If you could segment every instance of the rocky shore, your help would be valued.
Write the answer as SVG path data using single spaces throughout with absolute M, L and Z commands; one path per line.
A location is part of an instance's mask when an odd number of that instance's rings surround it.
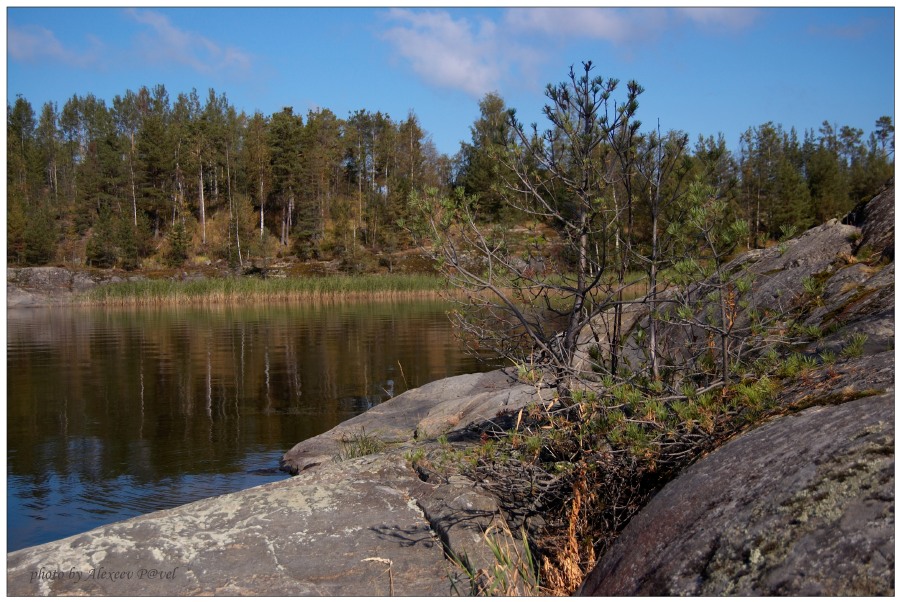
M 403 394 L 319 437 L 303 442 L 285 455 L 284 466 L 302 472 L 286 480 L 142 516 L 8 555 L 7 589 L 10 595 L 329 595 L 342 596 L 471 594 L 471 589 L 456 559 L 466 558 L 470 567 L 488 569 L 495 561 L 483 533 L 501 534 L 507 521 L 497 498 L 480 484 L 461 476 L 430 482 L 409 461 L 410 452 L 442 433 L 452 445 L 465 445 L 488 416 L 500 421 L 548 393 L 516 383 L 501 371 L 446 379 Z M 663 489 L 634 520 L 584 584 L 581 593 L 591 595 L 669 595 L 888 594 L 893 592 L 894 395 L 888 393 L 828 407 L 814 407 L 756 429 L 713 452 Z M 360 431 L 384 438 L 386 451 L 338 462 L 341 444 Z
M 802 371 L 780 388 L 778 404 L 784 414 L 735 437 L 676 476 L 636 515 L 586 579 L 579 593 L 592 595 L 893 595 L 894 591 L 894 299 L 893 244 L 894 192 L 892 187 L 843 220 L 817 227 L 781 247 L 751 252 L 735 260 L 735 268 L 751 270 L 760 278 L 757 295 L 786 300 L 812 288 L 814 306 L 803 324 L 822 333 L 800 350 L 807 354 L 833 353 L 835 361 Z M 555 391 L 520 383 L 508 372 L 500 371 L 444 379 L 400 395 L 288 451 L 281 462 L 296 477 L 106 526 L 80 535 L 8 554 L 7 588 L 10 595 L 65 594 L 134 595 L 443 595 L 472 593 L 462 569 L 488 569 L 495 561 L 484 532 L 501 536 L 514 521 L 490 487 L 459 474 L 437 477 L 417 468 L 414 456 L 474 446 L 487 429 L 510 427 L 525 406 L 549 403 Z M 351 447 L 364 439 L 376 442 L 372 452 L 357 458 Z M 856 353 L 843 353 L 851 339 L 861 342 Z M 530 517 L 522 527 L 539 528 L 540 517 Z M 508 545 L 520 549 L 520 541 L 506 538 Z
M 77 295 L 84 293 L 103 283 L 111 283 L 144 278 L 140 276 L 131 276 L 108 273 L 72 270 L 68 268 L 51 266 L 7 268 L 7 309 L 65 304 L 70 303 Z
M 530 402 L 540 403 L 543 392 L 517 383 L 502 371 L 448 378 L 405 393 L 321 435 L 299 444 L 284 456 L 285 467 L 301 474 L 286 480 L 123 521 L 76 536 L 8 554 L 8 594 L 171 595 L 448 595 L 468 587 L 454 558 L 466 558 L 473 566 L 486 566 L 492 557 L 482 534 L 504 522 L 497 500 L 475 483 L 461 476 L 439 483 L 427 483 L 408 460 L 409 452 L 426 431 L 464 442 L 473 431 L 472 426 L 516 412 Z M 377 437 L 388 447 L 384 452 L 337 462 L 348 435 L 365 432 Z

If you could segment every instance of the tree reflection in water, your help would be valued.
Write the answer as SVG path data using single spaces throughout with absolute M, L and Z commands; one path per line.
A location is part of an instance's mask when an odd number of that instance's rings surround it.
M 113 521 L 282 478 L 274 469 L 282 453 L 301 440 L 314 436 L 404 390 L 447 376 L 486 369 L 485 365 L 465 354 L 451 332 L 444 303 L 425 302 L 320 304 L 232 308 L 164 308 L 144 310 L 48 309 L 8 311 L 8 518 L 10 551 L 79 532 Z

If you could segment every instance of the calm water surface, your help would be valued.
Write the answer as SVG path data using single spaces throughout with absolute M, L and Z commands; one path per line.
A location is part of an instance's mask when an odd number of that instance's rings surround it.
M 243 308 L 120 310 L 65 308 L 7 311 L 8 398 L 8 552 L 75 534 L 103 524 L 284 478 L 277 469 L 280 456 L 295 443 L 320 433 L 402 391 L 447 376 L 483 370 L 488 367 L 462 352 L 445 315 L 447 306 L 439 302 L 325 304 Z

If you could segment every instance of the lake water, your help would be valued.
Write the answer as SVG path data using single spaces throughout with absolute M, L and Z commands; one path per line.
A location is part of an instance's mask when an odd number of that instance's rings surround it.
M 465 352 L 453 335 L 442 302 L 406 302 L 398 303 L 349 303 L 231 308 L 170 308 L 143 310 L 52 308 L 7 311 L 8 552 L 71 535 L 111 522 L 284 478 L 277 468 L 281 455 L 296 443 L 323 432 L 402 391 L 448 376 L 488 369 Z

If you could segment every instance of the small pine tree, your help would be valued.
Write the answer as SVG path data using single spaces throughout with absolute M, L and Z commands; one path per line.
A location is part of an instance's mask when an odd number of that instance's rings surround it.
M 140 267 L 140 248 L 138 227 L 131 221 L 121 218 L 116 221 L 116 239 L 119 252 L 119 262 L 121 267 L 126 270 L 133 270 Z
M 8 196 L 7 217 L 7 261 L 11 263 L 23 263 L 24 259 L 26 247 L 25 232 L 27 225 L 27 221 L 25 209 L 22 201 L 10 192 Z
M 190 238 L 186 228 L 183 222 L 179 220 L 175 224 L 170 230 L 168 235 L 169 243 L 169 249 L 165 259 L 167 264 L 171 267 L 181 267 L 187 259 L 190 243 Z
M 23 234 L 24 242 L 24 259 L 26 264 L 33 265 L 46 264 L 52 260 L 56 247 L 57 238 L 55 222 L 52 211 L 42 203 L 38 203 L 33 207 L 26 209 L 26 222 Z
M 94 226 L 86 247 L 86 258 L 89 265 L 102 268 L 109 268 L 115 265 L 119 255 L 119 250 L 116 244 L 117 233 L 113 223 L 115 221 L 108 209 L 100 212 Z

